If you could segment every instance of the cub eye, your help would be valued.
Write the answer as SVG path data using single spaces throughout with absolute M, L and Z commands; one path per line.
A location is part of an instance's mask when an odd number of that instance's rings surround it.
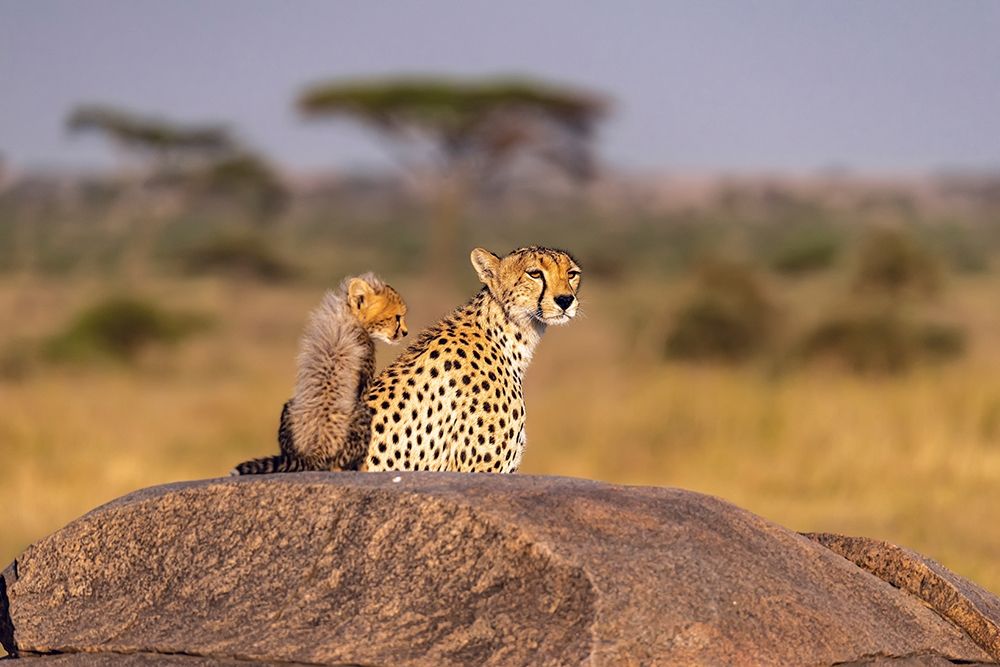
M 401 315 L 397 314 L 395 317 L 395 322 L 396 320 L 397 324 L 399 323 L 401 319 Z
M 542 272 L 538 270 L 530 270 L 526 272 L 528 276 L 532 278 L 537 280 L 542 278 Z

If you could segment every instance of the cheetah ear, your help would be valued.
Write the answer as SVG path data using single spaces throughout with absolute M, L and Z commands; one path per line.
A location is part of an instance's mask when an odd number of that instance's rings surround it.
M 373 293 L 373 289 L 369 283 L 361 278 L 353 278 L 349 281 L 348 291 L 349 302 L 353 310 L 360 310 L 366 301 Z
M 471 262 L 477 273 L 481 281 L 489 287 L 496 278 L 499 271 L 500 258 L 491 252 L 482 248 L 478 247 L 472 250 L 470 257 Z

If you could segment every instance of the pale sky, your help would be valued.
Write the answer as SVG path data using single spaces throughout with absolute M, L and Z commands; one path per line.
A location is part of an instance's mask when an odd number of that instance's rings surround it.
M 599 139 L 608 163 L 636 169 L 789 170 L 844 166 L 870 170 L 910 170 L 1000 167 L 1000 3 L 987 0 L 772 0 L 660 2 L 563 0 L 540 1 L 334 0 L 0 0 L 0 153 L 17 167 L 109 165 L 110 150 L 97 137 L 68 137 L 62 127 L 65 114 L 78 102 L 105 102 L 186 121 L 228 121 L 245 140 L 287 166 L 302 169 L 385 165 L 379 143 L 348 122 L 307 123 L 297 118 L 291 102 L 305 84 L 331 78 L 391 73 L 524 74 L 604 91 L 618 102 Z

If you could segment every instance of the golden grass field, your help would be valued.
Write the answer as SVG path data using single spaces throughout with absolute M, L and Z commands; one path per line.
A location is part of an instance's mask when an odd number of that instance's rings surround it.
M 732 366 L 665 361 L 659 349 L 671 312 L 690 285 L 684 280 L 637 273 L 614 281 L 588 280 L 584 263 L 583 315 L 569 325 L 547 332 L 527 376 L 528 446 L 521 472 L 585 477 L 620 483 L 675 486 L 720 496 L 793 529 L 869 535 L 912 547 L 1000 593 L 1000 280 L 990 273 L 954 278 L 933 308 L 966 324 L 972 346 L 964 360 L 876 379 L 825 367 L 779 368 L 761 361 Z M 152 348 L 134 365 L 42 365 L 19 377 L 0 380 L 0 505 L 6 514 L 0 538 L 0 561 L 8 562 L 30 543 L 103 502 L 147 485 L 224 475 L 237 461 L 273 451 L 279 408 L 291 389 L 297 338 L 307 312 L 322 296 L 322 280 L 273 285 L 223 278 L 195 278 L 152 273 L 130 284 L 129 289 L 166 306 L 212 314 L 214 325 L 174 348 Z M 0 276 L 0 348 L 51 334 L 82 307 L 122 285 L 92 276 L 47 277 L 28 273 Z M 399 272 L 389 263 L 374 265 L 410 301 L 412 332 L 430 323 L 474 290 L 471 267 L 462 288 L 447 296 L 430 291 L 418 272 Z M 782 286 L 781 305 L 797 311 L 800 324 L 820 316 L 839 291 L 843 279 L 835 273 Z M 382 347 L 379 360 L 384 364 L 396 350 Z

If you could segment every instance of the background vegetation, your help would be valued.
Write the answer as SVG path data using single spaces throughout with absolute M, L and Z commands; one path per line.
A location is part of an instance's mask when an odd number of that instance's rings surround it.
M 260 216 L 260 200 L 240 188 L 207 189 L 160 182 L 135 186 L 119 178 L 35 176 L 10 182 L 0 195 L 0 454 L 4 462 L 0 506 L 7 508 L 0 538 L 0 561 L 8 561 L 29 543 L 100 503 L 146 485 L 223 475 L 235 462 L 273 450 L 279 409 L 291 390 L 296 342 L 306 314 L 326 289 L 348 273 L 376 269 L 408 298 L 414 331 L 432 322 L 477 288 L 465 251 L 478 244 L 500 252 L 528 243 L 550 244 L 574 251 L 585 270 L 581 318 L 547 334 L 526 379 L 530 437 L 522 472 L 580 476 L 631 484 L 673 485 L 721 496 L 792 528 L 877 536 L 918 549 L 992 589 L 1000 592 L 1000 356 L 1000 196 L 997 181 L 969 178 L 886 184 L 818 177 L 808 184 L 768 180 L 714 181 L 696 197 L 679 184 L 657 205 L 659 183 L 633 184 L 607 179 L 568 194 L 559 189 L 470 197 L 454 225 L 456 254 L 442 271 L 427 268 L 436 252 L 425 205 L 392 178 L 347 177 L 320 183 L 280 182 L 283 204 Z M 381 364 L 399 350 L 381 348 Z

